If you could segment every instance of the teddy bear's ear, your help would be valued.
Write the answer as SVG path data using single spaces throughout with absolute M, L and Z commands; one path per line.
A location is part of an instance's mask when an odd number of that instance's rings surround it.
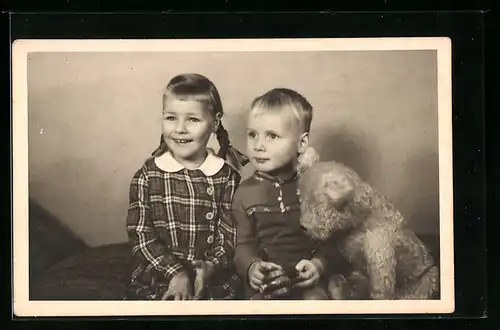
M 302 173 L 314 164 L 319 162 L 320 161 L 320 157 L 319 155 L 313 147 L 309 146 L 308 146 L 304 152 L 299 156 L 298 161 L 298 169 L 299 173 Z

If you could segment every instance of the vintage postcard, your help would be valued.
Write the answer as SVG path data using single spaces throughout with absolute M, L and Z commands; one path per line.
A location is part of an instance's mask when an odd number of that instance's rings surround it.
M 85 40 L 16 40 L 12 45 L 13 223 L 13 309 L 16 316 L 115 316 L 345 314 L 414 314 L 453 313 L 454 307 L 451 40 L 447 38 L 364 38 L 350 39 Z

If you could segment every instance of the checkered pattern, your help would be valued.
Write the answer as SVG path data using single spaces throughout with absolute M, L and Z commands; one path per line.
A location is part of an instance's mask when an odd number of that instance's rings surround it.
M 216 271 L 209 289 L 211 299 L 231 299 L 241 282 L 233 272 L 231 263 L 235 242 L 235 230 L 231 214 L 231 204 L 234 193 L 240 181 L 240 175 L 226 163 L 214 176 L 207 176 L 199 170 L 182 169 L 176 172 L 169 172 L 158 169 L 152 157 L 135 173 L 130 186 L 130 199 L 127 220 L 127 231 L 135 259 L 135 267 L 132 273 L 131 285 L 135 296 L 140 299 L 160 299 L 167 288 L 170 280 L 182 270 L 191 271 L 190 264 L 192 260 L 212 261 L 216 266 Z

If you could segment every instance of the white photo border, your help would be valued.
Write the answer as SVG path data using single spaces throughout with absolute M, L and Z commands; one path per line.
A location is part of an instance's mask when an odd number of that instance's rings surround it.
M 455 308 L 454 293 L 453 204 L 452 139 L 452 102 L 451 39 L 444 37 L 424 38 L 341 38 L 281 39 L 188 39 L 138 40 L 134 39 L 78 40 L 38 40 L 26 39 L 16 40 L 12 46 L 12 90 L 13 192 L 13 311 L 16 316 L 154 316 L 215 315 L 289 315 L 378 314 L 438 314 L 453 313 Z M 29 301 L 29 244 L 28 221 L 29 217 L 28 134 L 28 108 L 27 57 L 30 52 L 198 52 L 218 51 L 223 52 L 344 51 L 374 51 L 379 50 L 436 50 L 438 67 L 439 186 L 440 224 L 440 284 L 441 298 L 437 300 L 391 301 L 234 301 Z

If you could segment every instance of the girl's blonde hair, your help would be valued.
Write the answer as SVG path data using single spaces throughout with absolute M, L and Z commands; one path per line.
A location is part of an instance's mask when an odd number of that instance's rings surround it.
M 219 93 L 213 82 L 203 75 L 194 73 L 185 73 L 173 77 L 167 85 L 164 90 L 162 98 L 164 104 L 169 97 L 173 97 L 178 100 L 187 101 L 196 101 L 202 103 L 206 108 L 214 117 L 218 115 L 222 118 L 223 114 L 223 108 L 221 98 Z M 220 121 L 216 136 L 220 146 L 220 149 L 217 155 L 225 160 L 230 157 L 233 163 L 242 166 L 246 165 L 249 161 L 247 157 L 237 150 L 232 148 L 228 133 Z M 168 150 L 166 143 L 161 135 L 160 144 L 152 154 L 153 157 L 159 156 Z

